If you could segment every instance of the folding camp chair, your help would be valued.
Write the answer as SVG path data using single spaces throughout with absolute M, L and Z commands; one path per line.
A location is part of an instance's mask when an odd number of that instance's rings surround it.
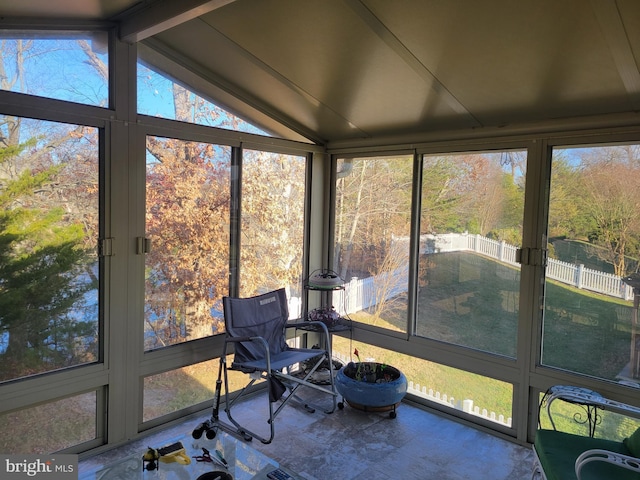
M 328 414 L 336 410 L 337 402 L 329 333 L 323 322 L 304 322 L 305 325 L 318 324 L 323 337 L 325 348 L 293 348 L 286 345 L 285 329 L 297 327 L 295 323 L 288 323 L 289 316 L 285 289 L 280 289 L 269 293 L 249 298 L 223 297 L 224 316 L 227 335 L 221 357 L 211 420 L 202 423 L 193 432 L 194 438 L 199 438 L 205 431 L 208 438 L 213 438 L 218 427 L 239 434 L 249 441 L 253 436 L 268 445 L 274 438 L 274 420 L 286 404 L 293 400 L 300 402 L 308 411 L 313 412 L 315 408 L 301 399 L 296 393 L 299 387 L 307 387 L 331 395 L 333 407 L 323 410 Z M 252 392 L 251 388 L 258 379 L 266 380 L 268 393 L 270 436 L 265 438 L 242 425 L 234 419 L 231 412 L 233 405 L 247 393 Z M 237 370 L 250 375 L 250 381 L 234 398 L 230 398 L 228 383 L 228 370 Z M 220 421 L 218 417 L 221 383 L 224 376 L 225 396 L 225 412 L 235 428 Z M 328 380 L 324 385 L 311 381 L 313 374 L 324 368 L 329 369 Z M 230 367 L 227 366 L 226 355 L 230 344 L 234 345 L 234 357 Z M 274 403 L 279 401 L 280 405 L 274 410 Z

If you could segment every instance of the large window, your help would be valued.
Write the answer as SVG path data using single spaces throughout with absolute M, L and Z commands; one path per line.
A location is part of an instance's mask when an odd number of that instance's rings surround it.
M 149 136 L 147 143 L 146 235 L 152 246 L 143 248 L 146 252 L 145 293 L 145 350 L 153 349 L 207 336 L 223 331 L 221 298 L 229 292 L 230 163 L 230 148 L 204 143 Z
M 495 152 L 423 156 L 421 173 L 419 249 L 418 253 L 415 335 L 505 356 L 515 357 L 518 326 L 520 269 L 515 260 L 516 248 L 521 245 L 524 202 L 526 155 L 523 151 Z M 344 291 L 334 292 L 334 298 L 345 298 L 335 307 L 344 309 L 353 320 L 394 331 L 406 331 L 409 320 L 407 316 L 411 221 L 414 165 L 412 156 L 344 159 L 338 161 L 335 216 L 335 270 L 346 282 Z M 372 346 L 336 337 L 333 352 L 345 362 L 352 360 L 355 347 L 364 358 L 392 364 L 403 371 L 409 380 L 412 394 L 485 421 L 501 424 L 499 428 L 511 428 L 513 386 L 509 383 Z
M 98 131 L 94 128 L 7 116 L 3 116 L 0 129 L 4 141 L 0 147 L 0 382 L 96 361 L 99 357 L 99 281 L 100 271 L 97 255 L 99 220 L 99 166 Z
M 109 105 L 109 64 L 106 32 L 21 32 L 1 31 L 0 36 L 0 87 L 5 98 L 12 98 L 15 105 L 26 104 L 30 119 L 4 109 L 0 117 L 0 391 L 0 439 L 0 451 L 8 453 L 46 453 L 68 448 L 88 448 L 101 442 L 103 401 L 107 390 L 101 380 L 92 381 L 104 370 L 105 346 L 108 342 L 103 336 L 105 261 L 98 257 L 99 247 L 109 248 L 99 240 L 104 234 L 104 192 L 103 161 L 105 138 L 101 116 Z M 39 97 L 69 102 L 66 109 L 51 109 L 51 101 Z M 80 114 L 91 110 L 95 113 L 89 117 Z
M 407 316 L 408 273 L 413 161 L 413 156 L 405 156 L 339 159 L 337 164 L 335 247 L 334 270 L 346 283 L 343 301 L 334 299 L 335 307 L 342 313 L 348 314 L 356 321 L 398 331 L 406 331 Z
M 416 333 L 421 336 L 502 355 L 515 357 L 518 321 L 520 268 L 516 261 L 516 248 L 521 245 L 526 163 L 526 153 L 521 151 L 444 155 L 426 155 L 423 159 L 419 265 Z
M 542 364 L 607 380 L 639 384 L 638 355 L 637 303 L 633 303 L 634 287 L 640 287 L 637 274 L 640 250 L 640 223 L 638 193 L 640 189 L 640 145 L 621 145 L 577 148 L 558 148 L 553 151 L 548 228 L 549 258 L 546 270 Z

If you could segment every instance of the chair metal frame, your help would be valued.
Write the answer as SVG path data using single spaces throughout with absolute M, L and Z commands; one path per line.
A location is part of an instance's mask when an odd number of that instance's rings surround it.
M 337 396 L 330 338 L 326 325 L 321 322 L 304 322 L 305 326 L 316 324 L 319 329 L 325 348 L 293 348 L 286 343 L 286 330 L 300 328 L 300 323 L 290 322 L 285 289 L 280 289 L 264 294 L 247 298 L 223 297 L 226 336 L 220 360 L 212 418 L 199 425 L 193 432 L 194 438 L 199 438 L 206 430 L 208 438 L 213 438 L 218 428 L 241 435 L 245 440 L 256 438 L 265 444 L 271 443 L 275 435 L 274 423 L 277 416 L 288 403 L 295 400 L 311 413 L 317 408 L 298 396 L 297 390 L 304 386 L 332 396 L 332 406 L 323 412 L 330 414 L 337 409 Z M 232 408 L 246 393 L 254 391 L 253 386 L 259 380 L 267 380 L 270 435 L 265 437 L 248 428 L 235 419 L 231 412 Z M 229 393 L 228 370 L 240 371 L 250 375 L 250 381 L 235 395 Z M 323 365 L 328 365 L 329 372 L 327 385 L 317 384 L 310 379 Z M 222 381 L 225 389 L 225 412 L 232 426 L 221 421 L 218 417 Z M 276 328 L 262 334 L 252 334 L 252 326 L 265 328 L 271 324 Z M 229 367 L 225 358 L 233 345 L 234 359 Z M 268 314 L 270 318 L 259 318 L 261 311 Z M 247 308 L 251 311 L 251 315 L 242 312 Z M 301 369 L 303 363 L 311 368 Z M 236 314 L 244 316 L 239 321 Z M 275 409 L 274 402 L 281 402 Z
M 588 437 L 593 438 L 597 427 L 602 420 L 599 412 L 605 410 L 612 411 L 635 418 L 640 418 L 640 408 L 607 398 L 595 391 L 582 387 L 567 385 L 554 385 L 547 390 L 540 403 L 538 413 L 538 428 L 541 429 L 541 413 L 545 408 L 553 430 L 557 430 L 552 414 L 551 405 L 555 400 L 559 399 L 576 406 L 582 410 L 574 415 L 574 421 L 588 426 Z M 640 459 L 615 452 L 594 448 L 585 451 L 575 459 L 575 475 L 578 480 L 582 479 L 582 471 L 585 466 L 593 462 L 599 462 L 608 463 L 640 474 Z M 534 457 L 534 463 L 531 480 L 547 480 L 547 476 L 544 470 L 534 442 L 532 446 Z

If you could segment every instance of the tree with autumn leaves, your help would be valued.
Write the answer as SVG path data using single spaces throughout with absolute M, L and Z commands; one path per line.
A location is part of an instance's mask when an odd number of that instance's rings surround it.
M 148 151 L 153 153 L 154 161 L 147 161 L 146 216 L 146 234 L 152 241 L 152 248 L 146 257 L 145 302 L 145 327 L 154 334 L 147 346 L 162 346 L 186 339 L 209 335 L 221 329 L 220 320 L 212 319 L 212 308 L 219 306 L 220 298 L 228 292 L 229 261 L 230 185 L 230 158 L 211 144 L 152 137 L 148 139 Z
M 213 313 L 221 311 L 221 298 L 229 292 L 231 176 L 230 149 L 209 144 L 151 137 L 146 144 L 153 160 L 147 160 L 146 211 L 146 232 L 153 245 L 146 258 L 145 303 L 146 347 L 154 348 L 223 331 L 223 320 Z M 245 151 L 242 168 L 240 263 L 240 288 L 242 296 L 252 296 L 265 290 L 300 285 L 303 239 L 305 158 L 255 151 Z M 299 297 L 300 291 L 290 292 Z
M 640 251 L 640 200 L 636 193 L 640 187 L 640 147 L 636 145 L 623 145 L 559 150 L 553 156 L 548 227 L 549 237 L 580 241 L 584 245 L 586 254 L 610 265 L 614 274 L 623 277 L 637 271 Z

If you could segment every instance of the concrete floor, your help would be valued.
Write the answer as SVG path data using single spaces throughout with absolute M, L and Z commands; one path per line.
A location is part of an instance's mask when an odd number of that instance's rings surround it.
M 387 480 L 391 479 L 414 480 L 436 479 L 441 480 L 510 480 L 531 479 L 533 461 L 531 449 L 513 443 L 404 403 L 397 408 L 397 417 L 393 419 L 386 413 L 366 413 L 347 406 L 329 415 L 318 410 L 311 414 L 296 406 L 286 406 L 275 421 L 275 437 L 272 443 L 265 445 L 255 439 L 248 444 L 308 480 Z M 163 438 L 174 438 L 179 435 L 189 435 L 198 422 L 208 417 L 208 413 L 124 446 L 80 462 L 80 473 L 136 453 L 143 454 L 148 445 L 163 446 Z M 247 419 L 246 425 L 263 436 L 268 436 L 266 405 L 266 394 L 260 394 L 234 407 L 233 416 L 240 421 Z M 226 420 L 226 415 L 222 412 L 221 419 Z

